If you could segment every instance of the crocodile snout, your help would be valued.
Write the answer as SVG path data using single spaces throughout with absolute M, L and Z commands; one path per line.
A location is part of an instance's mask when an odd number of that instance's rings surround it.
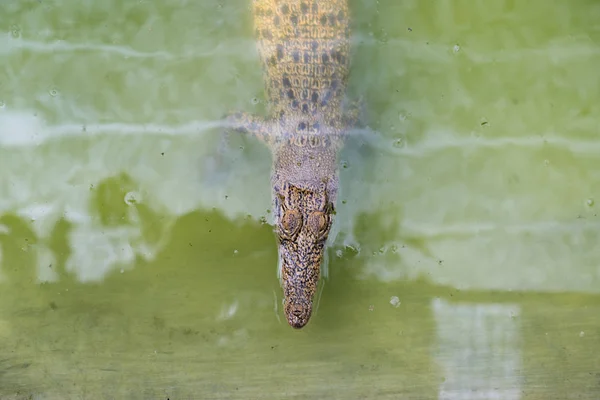
M 311 305 L 306 303 L 293 303 L 286 300 L 285 312 L 289 325 L 294 328 L 299 329 L 304 327 L 308 322 L 310 318 L 312 309 Z

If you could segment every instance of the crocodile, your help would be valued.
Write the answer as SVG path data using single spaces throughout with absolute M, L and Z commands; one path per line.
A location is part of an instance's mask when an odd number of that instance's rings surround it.
M 334 217 L 339 182 L 338 155 L 350 130 L 357 123 L 361 101 L 347 102 L 345 96 L 349 70 L 350 40 L 348 0 L 253 0 L 253 22 L 258 52 L 263 68 L 266 96 L 269 109 L 267 118 L 242 112 L 233 112 L 227 115 L 228 125 L 232 131 L 242 132 L 263 142 L 270 148 L 273 158 L 271 178 L 274 225 L 278 243 L 279 262 L 278 273 L 284 296 L 284 311 L 289 326 L 298 329 L 304 327 L 311 317 L 314 297 L 325 259 L 324 252 Z

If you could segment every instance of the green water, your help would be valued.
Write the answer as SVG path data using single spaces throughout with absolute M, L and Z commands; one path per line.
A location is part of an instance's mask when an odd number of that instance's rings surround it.
M 304 330 L 292 330 L 284 321 L 276 272 L 277 252 L 270 222 L 269 153 L 261 145 L 235 135 L 222 147 L 218 118 L 230 109 L 260 112 L 265 109 L 260 67 L 252 39 L 250 0 L 212 1 L 98 1 L 2 0 L 0 12 L 0 399 L 449 399 L 598 399 L 600 388 L 600 258 L 598 209 L 600 198 L 600 3 L 590 0 L 352 1 L 354 58 L 349 95 L 365 97 L 368 132 L 357 132 L 344 151 L 336 235 L 329 252 L 329 274 L 320 296 L 318 310 Z

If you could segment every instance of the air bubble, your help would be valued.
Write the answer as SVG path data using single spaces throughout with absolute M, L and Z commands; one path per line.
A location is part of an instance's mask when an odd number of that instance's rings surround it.
M 14 25 L 12 26 L 11 27 L 11 36 L 16 39 L 18 39 L 21 35 L 21 30 L 19 26 L 18 25 Z
M 257 97 L 253 97 L 251 101 L 253 105 L 257 105 L 259 102 L 258 98 Z
M 397 148 L 401 148 L 404 147 L 404 142 L 403 138 L 396 138 L 393 143 L 393 147 Z
M 392 296 L 390 300 L 390 304 L 396 308 L 400 306 L 401 302 L 397 296 Z
M 125 195 L 124 199 L 125 203 L 131 206 L 140 203 L 140 201 L 141 197 L 139 193 L 135 192 L 129 192 Z
M 453 49 L 454 53 L 458 53 L 460 51 L 460 47 L 457 43 L 456 45 L 454 45 Z
M 54 88 L 52 88 L 49 90 L 49 94 L 53 97 L 56 97 L 59 93 L 58 89 Z
M 382 29 L 378 32 L 380 33 L 377 35 L 380 42 L 383 43 L 387 43 L 389 40 L 388 32 Z
M 588 198 L 586 201 L 586 205 L 590 207 L 592 207 L 594 204 L 594 199 L 592 198 Z

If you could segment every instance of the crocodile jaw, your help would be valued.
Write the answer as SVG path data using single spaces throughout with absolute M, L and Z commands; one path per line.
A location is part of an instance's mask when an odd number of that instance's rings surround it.
M 276 230 L 279 243 L 280 278 L 284 294 L 284 312 L 289 325 L 297 329 L 304 327 L 308 322 L 311 316 L 313 307 L 313 298 L 316 292 L 324 256 L 325 246 L 333 221 L 333 204 L 328 194 L 327 183 L 314 184 L 303 187 L 286 182 L 281 186 L 275 188 L 274 198 Z
M 279 248 L 281 282 L 284 294 L 284 312 L 289 325 L 294 328 L 299 329 L 303 327 L 308 323 L 312 313 L 313 305 L 313 298 L 317 288 L 320 275 L 321 264 L 323 260 L 324 248 L 324 243 L 310 243 L 303 239 L 297 242 L 292 242 L 280 243 Z

